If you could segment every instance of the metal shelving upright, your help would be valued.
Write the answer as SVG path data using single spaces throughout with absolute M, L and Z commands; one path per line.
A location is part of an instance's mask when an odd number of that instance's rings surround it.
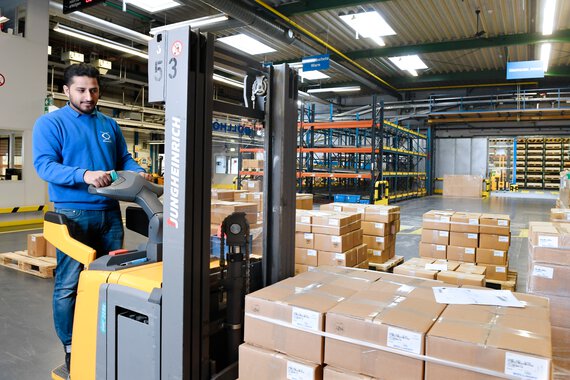
M 534 189 L 558 189 L 559 185 L 560 171 L 570 168 L 569 159 L 569 147 L 570 139 L 558 137 L 531 137 L 527 138 L 518 138 L 517 143 L 516 176 L 519 187 Z

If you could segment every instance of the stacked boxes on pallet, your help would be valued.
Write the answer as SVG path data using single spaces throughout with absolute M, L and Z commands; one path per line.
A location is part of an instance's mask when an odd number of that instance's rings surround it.
M 445 259 L 484 266 L 486 279 L 503 281 L 507 281 L 508 267 L 508 252 L 510 245 L 510 217 L 506 215 L 432 210 L 423 215 L 423 226 L 419 252 L 422 258 Z M 442 279 L 449 281 L 461 275 L 448 273 L 441 273 Z M 481 269 L 478 269 L 464 265 L 463 270 L 469 269 L 469 273 L 480 276 Z
M 355 212 L 362 215 L 363 242 L 368 246 L 368 259 L 370 264 L 380 264 L 384 263 L 395 256 L 396 236 L 400 229 L 400 210 L 399 206 L 370 205 L 345 203 L 333 203 L 321 206 L 321 210 L 326 210 L 350 212 Z
M 441 304 L 436 302 L 433 288 L 444 284 L 438 281 L 420 279 L 380 272 L 334 267 L 319 267 L 311 272 L 307 272 L 247 295 L 245 305 L 245 343 L 240 348 L 239 379 L 244 380 L 264 378 L 326 380 L 467 379 L 488 379 L 507 376 L 544 380 L 549 379 L 551 368 L 551 342 L 548 300 L 533 295 L 515 294 L 525 304 L 525 308 Z M 437 363 L 431 362 L 433 357 L 439 359 Z
M 367 248 L 363 241 L 363 231 L 361 227 L 361 214 L 355 213 L 328 211 L 318 211 L 298 210 L 296 214 L 295 257 L 296 267 L 296 273 L 301 273 L 306 271 L 311 267 L 322 265 L 331 265 L 368 268 L 368 263 L 366 259 Z
M 27 255 L 34 257 L 56 257 L 56 249 L 51 243 L 47 241 L 41 233 L 35 234 L 29 234 L 27 238 Z
M 527 285 L 527 292 L 532 293 L 550 298 L 552 327 L 553 331 L 553 351 L 555 363 L 560 366 L 556 368 L 562 378 L 570 378 L 570 289 L 568 285 L 570 281 L 570 223 L 542 222 L 529 222 L 529 275 Z

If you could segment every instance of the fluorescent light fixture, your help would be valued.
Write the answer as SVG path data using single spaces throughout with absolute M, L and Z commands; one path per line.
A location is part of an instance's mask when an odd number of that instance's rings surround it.
M 238 88 L 242 88 L 242 90 L 244 86 L 243 83 L 229 78 L 227 78 L 221 75 L 213 73 L 213 80 L 219 82 Z
M 8 21 L 10 21 L 8 20 L 10 19 L 5 16 L 0 16 L 0 24 L 2 24 Z
M 223 43 L 245 52 L 249 54 L 254 55 L 266 53 L 275 52 L 276 50 L 262 43 L 251 37 L 244 34 L 238 34 L 236 35 L 219 38 L 217 40 Z
M 551 51 L 551 44 L 549 43 L 545 43 L 541 45 L 540 58 L 540 60 L 543 62 L 544 72 L 547 72 L 548 68 L 550 55 Z
M 132 5 L 136 7 L 144 10 L 150 13 L 154 13 L 182 5 L 178 1 L 170 0 L 123 0 L 124 3 Z
M 144 51 L 120 44 L 110 40 L 87 33 L 83 31 L 77 30 L 58 23 L 53 29 L 55 31 L 67 35 L 106 47 L 129 54 L 141 57 L 141 58 L 148 59 L 148 54 Z
M 312 80 L 327 79 L 331 77 L 317 70 L 307 71 L 306 72 L 301 69 L 298 72 L 299 74 L 303 79 Z
M 357 33 L 357 39 L 359 35 L 365 38 L 382 37 L 382 36 L 395 35 L 396 33 L 378 12 L 375 11 L 356 13 L 338 16 Z
M 542 35 L 551 35 L 553 31 L 554 25 L 555 14 L 556 4 L 557 0 L 545 0 L 544 3 L 542 23 Z
M 308 88 L 307 93 L 311 94 L 312 93 L 316 93 L 337 92 L 355 92 L 360 91 L 360 86 L 348 86 L 346 87 L 333 87 L 327 88 L 309 89 Z
M 203 26 L 229 20 L 227 16 L 222 14 L 215 15 L 209 16 L 188 20 L 176 23 L 154 28 L 150 30 L 149 34 L 154 35 L 160 32 L 186 26 L 190 26 L 192 28 L 198 28 Z
M 406 71 L 424 69 L 428 68 L 426 64 L 422 61 L 418 55 L 408 55 L 410 56 L 390 57 L 389 56 L 389 60 L 397 66 L 401 70 Z

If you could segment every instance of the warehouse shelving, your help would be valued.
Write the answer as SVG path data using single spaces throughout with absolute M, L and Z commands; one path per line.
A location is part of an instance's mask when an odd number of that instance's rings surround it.
M 315 121 L 310 117 L 298 123 L 299 136 L 298 157 L 298 184 L 301 191 L 305 191 L 331 199 L 334 194 L 359 194 L 367 201 L 374 202 L 374 186 L 376 181 L 387 181 L 390 199 L 403 199 L 426 195 L 426 181 L 425 162 L 427 158 L 426 147 L 426 136 L 418 132 L 397 124 L 384 120 L 382 107 L 373 106 L 372 119 L 361 120 L 325 121 Z
M 534 189 L 558 189 L 560 172 L 566 168 L 570 167 L 569 163 L 570 159 L 568 155 L 570 138 L 550 137 L 546 138 L 542 137 L 518 138 L 517 141 L 516 180 L 519 187 Z

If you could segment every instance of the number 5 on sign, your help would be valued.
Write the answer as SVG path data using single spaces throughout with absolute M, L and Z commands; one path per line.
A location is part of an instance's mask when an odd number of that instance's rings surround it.
M 165 95 L 166 91 L 165 84 L 165 65 L 167 52 L 166 45 L 166 32 L 162 32 L 155 35 L 153 39 L 149 42 L 148 77 L 148 87 L 149 85 L 148 96 L 149 102 L 160 102 L 165 100 Z

